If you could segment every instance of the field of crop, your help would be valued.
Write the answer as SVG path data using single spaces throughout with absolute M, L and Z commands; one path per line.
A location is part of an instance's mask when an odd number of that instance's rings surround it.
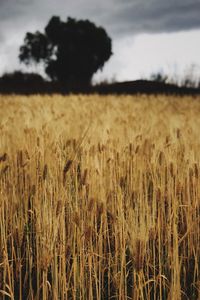
M 58 96 L 16 96 L 0 96 L 0 299 L 31 300 L 80 299 L 84 300 L 125 299 L 144 300 L 152 299 L 175 300 L 183 299 L 196 300 L 200 298 L 200 99 L 191 97 L 153 96 Z

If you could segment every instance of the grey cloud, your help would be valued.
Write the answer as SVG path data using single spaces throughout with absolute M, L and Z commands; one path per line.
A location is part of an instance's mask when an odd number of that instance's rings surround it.
M 42 30 L 52 15 L 59 15 L 64 20 L 69 16 L 77 18 L 89 19 L 99 25 L 105 27 L 114 42 L 119 41 L 121 37 L 132 36 L 142 33 L 151 33 L 174 32 L 193 29 L 200 28 L 200 0 L 99 0 L 16 0 L 0 0 L 0 54 L 4 55 L 11 55 L 17 59 L 18 51 L 20 45 L 23 41 L 26 31 Z M 8 46 L 9 44 L 10 54 L 6 54 Z
M 80 18 L 88 18 L 98 24 L 103 26 L 115 37 L 121 35 L 127 35 L 131 33 L 135 34 L 143 32 L 170 32 L 174 31 L 187 30 L 200 27 L 200 0 L 113 0 L 79 0 L 75 1 L 67 0 L 7 0 L 0 0 L 0 32 L 3 32 L 2 27 L 3 24 L 11 28 L 19 27 L 24 29 L 24 33 L 28 30 L 35 29 L 37 24 L 39 30 L 43 30 L 42 29 L 52 15 L 60 15 L 63 19 L 69 16 Z
M 113 15 L 107 15 L 107 21 L 114 31 L 118 32 L 123 34 L 132 32 L 135 34 L 143 32 L 173 32 L 177 31 L 195 29 L 200 27 L 200 1 L 198 0 L 178 0 L 174 1 L 170 0 L 167 1 L 155 0 L 126 1 L 124 2 L 118 0 L 118 4 L 120 9 L 114 11 Z

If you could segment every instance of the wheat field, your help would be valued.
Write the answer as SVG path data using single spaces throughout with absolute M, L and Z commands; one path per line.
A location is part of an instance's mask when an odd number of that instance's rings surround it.
M 86 300 L 99 299 L 145 299 L 200 300 L 200 110 L 200 98 L 167 96 L 100 96 L 96 95 L 42 96 L 14 96 L 0 96 L 0 299 L 31 300 L 81 299 Z

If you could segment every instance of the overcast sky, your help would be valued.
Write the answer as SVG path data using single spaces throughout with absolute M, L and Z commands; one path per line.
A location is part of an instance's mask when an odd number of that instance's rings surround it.
M 107 79 L 128 80 L 147 77 L 151 74 L 159 71 L 177 76 L 192 71 L 200 76 L 200 0 L 86 0 L 0 0 L 0 74 L 23 67 L 18 62 L 18 57 L 19 46 L 23 43 L 23 39 L 27 31 L 43 30 L 48 21 L 52 15 L 59 15 L 64 21 L 68 16 L 80 19 L 88 19 L 104 27 L 112 39 L 113 43 L 113 55 L 109 62 L 105 65 L 103 72 L 100 72 L 95 75 L 95 80 Z

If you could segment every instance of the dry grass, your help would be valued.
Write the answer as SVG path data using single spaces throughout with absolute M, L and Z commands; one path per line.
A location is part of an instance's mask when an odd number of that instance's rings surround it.
M 98 299 L 200 299 L 200 293 L 200 103 L 200 99 L 138 96 L 132 97 L 71 96 L 65 97 L 56 95 L 52 97 L 36 97 L 0 96 L 0 299 L 83 299 L 87 300 Z

